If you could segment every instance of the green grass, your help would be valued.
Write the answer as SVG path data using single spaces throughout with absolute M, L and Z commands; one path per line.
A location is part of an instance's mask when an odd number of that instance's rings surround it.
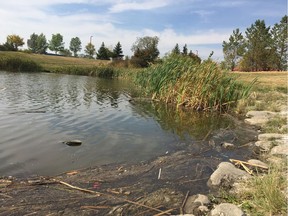
M 178 56 L 173 56 L 165 59 L 163 63 L 152 66 L 142 72 L 140 72 L 136 78 L 136 83 L 142 87 L 146 94 L 151 95 L 153 99 L 157 99 L 169 103 L 174 103 L 177 107 L 184 106 L 199 110 L 213 110 L 226 111 L 231 107 L 235 106 L 238 100 L 244 97 L 248 96 L 250 89 L 255 81 L 252 81 L 249 85 L 244 85 L 228 73 L 222 72 L 218 65 L 211 61 L 205 61 L 200 64 L 188 57 Z
M 269 170 L 268 174 L 255 176 L 251 179 L 246 181 L 243 186 L 244 187 L 242 191 L 239 195 L 242 203 L 242 208 L 243 208 L 252 215 L 268 215 L 287 215 L 287 202 L 283 193 L 284 192 L 280 191 L 286 189 L 287 185 L 287 181 L 282 172 L 277 168 L 273 168 Z

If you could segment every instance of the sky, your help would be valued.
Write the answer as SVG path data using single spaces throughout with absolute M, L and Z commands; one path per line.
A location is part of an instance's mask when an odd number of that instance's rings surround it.
M 113 49 L 117 42 L 121 43 L 124 55 L 132 56 L 131 47 L 139 37 L 150 36 L 158 36 L 160 40 L 158 47 L 161 56 L 168 54 L 178 42 L 181 51 L 186 43 L 189 49 L 198 54 L 202 58 L 206 59 L 213 50 L 213 59 L 221 61 L 223 57 L 222 46 L 223 41 L 227 41 L 233 30 L 237 28 L 245 35 L 245 30 L 253 24 L 257 19 L 264 20 L 267 26 L 272 26 L 280 21 L 287 12 L 287 0 L 0 0 L 0 43 L 5 43 L 7 35 L 16 34 L 24 39 L 25 44 L 32 33 L 39 34 L 43 33 L 48 41 L 51 40 L 52 34 L 60 33 L 64 37 L 65 48 L 69 48 L 71 38 L 79 37 L 82 43 L 82 54 L 86 45 L 91 41 L 98 50 L 103 41 L 106 47 Z M 27 48 L 26 44 L 23 48 Z

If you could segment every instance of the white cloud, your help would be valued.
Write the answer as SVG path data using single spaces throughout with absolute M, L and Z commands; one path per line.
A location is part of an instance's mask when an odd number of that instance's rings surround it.
M 201 56 L 207 57 L 211 51 L 208 44 L 221 44 L 223 40 L 229 37 L 230 32 L 218 32 L 213 30 L 198 32 L 192 32 L 188 34 L 177 33 L 174 29 L 168 28 L 161 30 L 154 30 L 150 28 L 139 30 L 124 29 L 118 26 L 111 13 L 95 14 L 87 12 L 79 12 L 74 14 L 64 15 L 51 14 L 45 9 L 52 4 L 63 3 L 84 3 L 101 4 L 101 1 L 83 0 L 34 0 L 28 1 L 21 0 L 17 1 L 20 5 L 11 10 L 12 4 L 8 3 L 1 5 L 0 12 L 0 27 L 1 25 L 0 43 L 5 43 L 7 35 L 13 34 L 17 34 L 24 38 L 25 43 L 30 36 L 34 32 L 38 34 L 45 33 L 47 40 L 51 39 L 52 34 L 59 33 L 63 35 L 66 49 L 68 48 L 71 38 L 76 36 L 80 38 L 82 42 L 82 46 L 83 50 L 90 40 L 90 36 L 93 36 L 93 42 L 97 50 L 103 41 L 107 47 L 114 47 L 117 42 L 120 41 L 125 55 L 131 55 L 131 45 L 135 42 L 137 37 L 150 36 L 157 36 L 160 38 L 159 49 L 162 55 L 169 51 L 178 43 L 181 45 L 187 44 L 189 48 L 194 50 L 197 48 Z M 154 3 L 151 0 L 138 3 L 120 1 L 120 3 L 116 4 L 113 10 L 118 12 L 132 9 L 137 10 L 141 5 L 142 9 L 150 9 L 164 6 L 169 2 L 165 0 Z M 220 56 L 223 54 L 215 50 L 215 56 Z
M 112 13 L 117 13 L 126 11 L 131 10 L 149 10 L 167 6 L 170 3 L 166 0 L 159 0 L 155 1 L 151 0 L 145 1 L 125 1 L 123 2 L 121 1 L 117 3 L 115 1 L 115 4 L 108 10 Z

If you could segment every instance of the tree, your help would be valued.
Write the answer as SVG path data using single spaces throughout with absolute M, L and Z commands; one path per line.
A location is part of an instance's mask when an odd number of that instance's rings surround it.
M 107 47 L 106 49 L 104 42 L 103 41 L 97 53 L 97 57 L 95 58 L 102 60 L 109 60 L 110 58 L 110 54 L 109 56 L 110 52 L 110 49 L 109 51 Z
M 123 54 L 122 47 L 119 41 L 114 48 L 113 51 L 113 58 L 120 59 L 124 58 L 123 57 Z
M 186 44 L 183 46 L 182 55 L 186 55 L 184 56 L 188 55 L 188 51 L 187 44 Z
M 158 57 L 160 53 L 157 47 L 159 42 L 159 39 L 156 35 L 155 37 L 145 36 L 146 37 L 139 38 L 138 37 L 136 41 L 133 45 L 131 49 L 134 54 L 132 57 L 131 61 L 134 65 L 142 67 L 147 67 L 150 63 L 154 63 Z
M 85 52 L 89 58 L 93 58 L 94 55 L 96 50 L 94 45 L 92 43 L 88 43 L 85 47 L 84 53 Z
M 201 59 L 198 55 L 193 53 L 191 49 L 188 55 L 189 57 L 193 59 L 196 63 L 200 64 L 201 63 Z
M 8 47 L 9 45 L 13 50 L 17 51 L 18 49 L 18 47 L 22 46 L 26 43 L 24 43 L 24 39 L 17 35 L 13 34 L 14 35 L 9 35 L 8 34 L 6 43 Z
M 262 71 L 262 70 L 266 71 L 272 69 L 276 53 L 272 46 L 272 40 L 270 32 L 270 27 L 266 27 L 264 20 L 256 20 L 256 23 L 252 24 L 250 28 L 247 28 L 246 32 L 247 44 L 247 51 L 244 55 L 240 65 L 241 70 L 250 71 Z
M 176 55 L 180 54 L 180 51 L 178 43 L 177 42 L 175 46 L 172 50 L 172 54 L 176 54 Z
M 242 34 L 239 30 L 239 28 L 235 29 L 237 30 L 233 30 L 233 32 L 231 36 L 229 38 L 229 42 L 223 41 L 222 47 L 223 49 L 224 56 L 224 60 L 225 64 L 228 69 L 232 70 L 236 67 L 239 62 L 240 58 L 242 57 L 245 52 L 245 40 Z
M 34 33 L 31 36 L 30 34 L 30 39 L 27 40 L 27 44 L 29 49 L 30 50 L 34 53 L 37 53 L 42 54 L 46 53 L 46 51 L 48 47 L 47 41 L 45 36 L 42 32 L 40 35 L 38 35 Z
M 76 37 L 71 39 L 69 48 L 73 53 L 74 57 L 77 57 L 77 52 L 81 51 L 82 47 L 81 46 L 81 39 L 80 41 L 79 37 Z
M 64 46 L 63 37 L 61 34 L 57 33 L 58 34 L 53 35 L 55 34 L 52 34 L 52 38 L 50 42 L 49 40 L 49 48 L 51 51 L 55 51 L 55 53 L 56 55 L 58 51 L 60 51 L 64 50 Z
M 275 24 L 271 31 L 273 44 L 273 48 L 276 50 L 277 58 L 276 62 L 278 71 L 279 70 L 287 70 L 287 62 L 288 52 L 287 54 L 288 48 L 288 36 L 287 34 L 288 30 L 287 26 L 288 22 L 288 18 L 286 14 L 281 20 L 279 24 Z
M 59 54 L 64 56 L 68 56 L 71 57 L 72 55 L 71 51 L 68 49 L 64 49 L 60 51 L 59 50 Z

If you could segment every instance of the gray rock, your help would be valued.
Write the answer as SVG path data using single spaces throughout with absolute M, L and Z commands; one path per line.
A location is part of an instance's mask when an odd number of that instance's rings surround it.
M 258 140 L 261 141 L 265 141 L 270 140 L 270 141 L 274 139 L 274 140 L 278 139 L 283 140 L 287 140 L 288 136 L 287 138 L 287 135 L 275 133 L 266 133 L 264 134 L 259 134 L 258 136 Z
M 271 150 L 271 154 L 274 155 L 281 155 L 288 156 L 288 143 L 280 145 L 279 145 L 272 148 Z
M 261 126 L 268 122 L 270 118 L 276 115 L 278 113 L 267 111 L 249 111 L 246 115 L 248 118 L 244 120 L 247 124 Z
M 209 213 L 209 216 L 243 216 L 245 215 L 243 211 L 240 208 L 233 204 L 227 203 L 223 203 L 218 205 Z
M 218 168 L 213 172 L 208 181 L 208 186 L 212 187 L 219 186 L 231 186 L 236 180 L 244 178 L 249 178 L 250 176 L 249 174 L 244 171 L 237 168 L 231 163 L 227 162 L 221 162 L 218 166 Z
M 251 159 L 247 161 L 249 162 L 247 163 L 255 164 L 253 165 L 258 165 L 263 167 L 267 167 L 268 169 L 268 165 L 265 163 L 259 160 L 255 159 Z
M 184 209 L 183 209 L 185 213 L 193 214 L 194 213 L 198 211 L 198 207 L 201 206 L 210 204 L 210 201 L 207 196 L 200 194 L 196 194 L 198 195 L 189 196 L 185 204 Z
M 271 150 L 269 149 L 271 149 L 273 145 L 272 141 L 265 140 L 261 140 L 256 142 L 255 141 L 255 146 L 259 147 L 262 151 L 266 151 L 267 152 Z

